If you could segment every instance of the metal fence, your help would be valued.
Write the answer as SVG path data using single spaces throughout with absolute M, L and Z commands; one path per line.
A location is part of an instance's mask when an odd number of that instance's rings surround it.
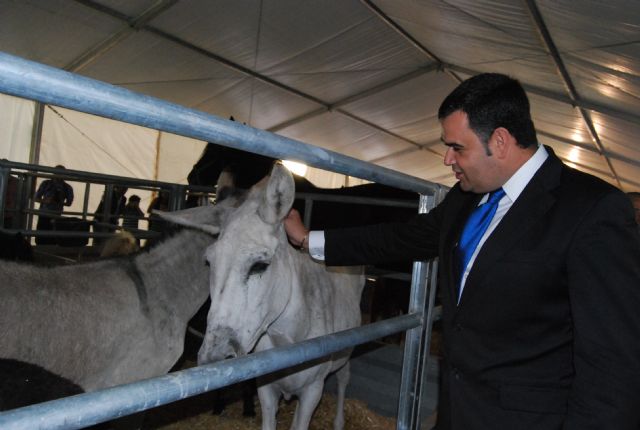
M 397 425 L 400 430 L 419 428 L 423 373 L 427 361 L 435 291 L 436 262 L 415 262 L 409 314 L 358 328 L 231 360 L 173 373 L 169 375 L 0 413 L 0 429 L 74 429 L 144 410 L 305 362 L 397 332 L 407 330 Z M 263 131 L 67 72 L 0 52 L 0 92 L 41 102 L 220 144 L 276 158 L 296 160 L 317 167 L 420 193 L 421 197 L 420 211 L 427 211 L 442 199 L 446 190 L 442 186 L 317 147 Z
M 112 236 L 119 229 L 118 222 L 124 215 L 115 211 L 110 206 L 115 187 L 122 187 L 135 191 L 146 191 L 159 195 L 164 193 L 167 197 L 167 210 L 177 210 L 183 208 L 188 197 L 195 197 L 204 202 L 212 201 L 215 196 L 215 188 L 211 187 L 179 184 L 88 172 L 0 160 L 0 228 L 11 231 L 19 232 L 28 237 L 38 237 L 87 239 L 97 237 L 104 238 Z M 40 179 L 50 179 L 55 177 L 73 183 L 75 187 L 74 193 L 79 194 L 76 199 L 82 198 L 82 206 L 79 211 L 64 210 L 60 213 L 51 213 L 34 207 L 34 195 L 36 182 Z M 95 226 L 99 224 L 101 228 L 90 231 L 70 231 L 63 228 L 43 231 L 33 229 L 34 217 L 40 215 L 63 220 L 75 219 L 86 220 L 93 218 L 91 224 Z M 99 214 L 89 208 L 89 195 L 101 195 L 105 203 Z M 150 238 L 159 236 L 160 232 L 148 231 L 144 229 L 129 230 L 136 238 Z M 113 222 L 99 222 L 96 220 L 107 220 L 113 218 Z M 149 217 L 143 217 L 139 220 L 149 221 Z M 10 181 L 14 184 L 9 187 Z

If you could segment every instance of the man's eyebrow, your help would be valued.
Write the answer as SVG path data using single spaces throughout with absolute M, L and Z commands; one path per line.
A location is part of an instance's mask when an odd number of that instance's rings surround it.
M 443 138 L 445 137 L 441 137 L 440 139 L 444 145 L 451 147 L 461 147 L 463 146 L 456 142 L 448 142 Z

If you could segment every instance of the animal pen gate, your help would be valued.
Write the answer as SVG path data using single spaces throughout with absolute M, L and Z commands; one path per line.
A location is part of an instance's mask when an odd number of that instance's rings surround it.
M 406 315 L 305 341 L 297 344 L 185 370 L 154 378 L 0 413 L 0 429 L 76 429 L 169 403 L 322 357 L 334 352 L 368 342 L 387 335 L 407 330 L 398 409 L 397 429 L 419 429 L 423 373 L 427 366 L 435 294 L 437 261 L 414 263 L 409 311 Z M 420 193 L 420 212 L 426 212 L 444 197 L 445 187 L 333 152 L 177 105 L 0 52 L 0 92 L 15 96 L 101 116 L 282 159 L 293 159 L 317 167 Z M 7 185 L 0 182 L 1 190 Z

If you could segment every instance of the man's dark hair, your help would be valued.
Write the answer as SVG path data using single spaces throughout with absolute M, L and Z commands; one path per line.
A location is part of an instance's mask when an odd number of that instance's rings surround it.
M 438 111 L 438 118 L 442 120 L 457 110 L 467 114 L 470 128 L 476 133 L 485 146 L 494 130 L 499 127 L 504 127 L 515 137 L 518 145 L 525 148 L 537 144 L 537 139 L 534 125 L 531 118 L 528 98 L 522 86 L 518 81 L 503 74 L 491 73 L 483 73 L 470 78 L 463 82 L 445 98 Z

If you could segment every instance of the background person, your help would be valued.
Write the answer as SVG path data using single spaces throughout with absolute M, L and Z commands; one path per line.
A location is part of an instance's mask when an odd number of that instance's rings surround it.
M 134 194 L 129 197 L 129 198 L 123 212 L 123 217 L 122 226 L 124 230 L 129 231 L 135 234 L 139 227 L 139 220 L 144 218 L 144 214 L 139 206 L 141 199 L 138 195 Z M 136 242 L 139 247 L 140 244 L 140 240 L 136 238 Z
M 39 209 L 46 212 L 38 215 L 38 220 L 36 229 L 39 231 L 47 231 L 53 229 L 52 219 L 61 216 L 64 206 L 70 206 L 73 202 L 74 197 L 73 188 L 62 179 L 55 176 L 53 178 L 43 181 L 39 186 L 34 197 L 34 201 L 40 203 Z M 36 237 L 35 242 L 38 244 L 49 244 L 56 243 L 56 238 L 50 237 Z M 60 169 L 65 169 L 64 165 L 56 165 L 55 168 Z

